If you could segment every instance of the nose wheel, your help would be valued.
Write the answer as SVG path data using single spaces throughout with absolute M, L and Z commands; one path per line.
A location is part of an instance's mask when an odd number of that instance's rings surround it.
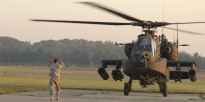
M 133 79 L 133 77 L 130 77 L 130 78 L 129 82 L 124 84 L 124 95 L 129 95 L 129 93 L 131 90 L 132 83 Z
M 167 98 L 168 93 L 168 89 L 166 83 L 167 82 L 161 81 L 161 76 L 157 75 L 158 82 L 160 90 L 165 98 L 166 96 Z
M 131 87 L 127 84 L 129 83 L 125 83 L 124 88 L 124 95 L 129 95 L 129 93 L 131 89 Z

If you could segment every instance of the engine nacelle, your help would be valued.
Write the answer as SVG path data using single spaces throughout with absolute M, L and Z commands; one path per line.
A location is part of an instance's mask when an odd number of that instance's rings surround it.
M 126 45 L 125 43 L 124 49 L 125 55 L 129 58 L 130 58 L 132 47 L 133 49 L 134 43 L 127 43 Z
M 106 68 L 99 68 L 98 72 L 99 74 L 102 78 L 102 79 L 106 80 L 109 79 L 109 76 L 105 69 Z
M 194 82 L 198 79 L 197 78 L 195 70 L 189 70 L 189 73 L 190 79 L 193 83 Z
M 162 58 L 167 58 L 167 60 L 177 60 L 178 59 L 178 55 L 177 50 L 178 52 L 176 45 L 172 44 L 162 44 L 162 45 L 160 49 L 160 53 L 162 56 Z

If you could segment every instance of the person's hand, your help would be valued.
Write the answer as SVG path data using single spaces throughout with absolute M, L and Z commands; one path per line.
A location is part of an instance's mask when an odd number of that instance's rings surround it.
M 61 59 L 58 60 L 62 63 L 61 64 L 63 63 Z
M 51 64 L 52 62 L 52 58 L 50 62 Z

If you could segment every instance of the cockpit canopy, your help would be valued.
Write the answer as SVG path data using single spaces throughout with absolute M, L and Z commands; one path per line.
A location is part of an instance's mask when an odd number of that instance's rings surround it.
M 141 38 L 137 41 L 137 45 L 151 45 L 150 41 L 150 37 L 144 37 L 146 38 Z
M 136 43 L 134 46 L 133 50 L 136 51 L 136 50 L 141 51 L 151 51 L 152 50 L 151 47 L 151 41 L 150 37 L 143 37 L 145 38 L 140 38 Z

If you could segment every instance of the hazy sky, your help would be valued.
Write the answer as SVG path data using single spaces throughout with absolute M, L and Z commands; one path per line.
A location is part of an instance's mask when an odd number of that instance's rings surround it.
M 0 36 L 7 36 L 15 38 L 21 41 L 29 41 L 32 43 L 50 39 L 55 40 L 66 39 L 64 38 L 73 39 L 83 39 L 95 41 L 98 40 L 104 41 L 109 40 L 120 43 L 131 42 L 132 40 L 136 40 L 138 35 L 142 33 L 140 27 L 134 26 L 120 26 L 98 25 L 93 25 L 65 23 L 59 23 L 37 22 L 33 22 L 28 19 L 45 19 L 68 20 L 97 21 L 118 22 L 131 22 L 124 19 L 92 7 L 74 2 L 84 1 L 82 0 L 0 0 Z M 163 4 L 164 6 L 164 21 L 172 23 L 177 22 L 196 22 L 205 21 L 205 0 L 140 0 L 88 0 L 97 2 L 119 11 L 142 20 L 159 21 L 163 21 Z M 179 44 L 188 44 L 192 46 L 186 47 L 179 47 L 179 51 L 185 51 L 189 53 L 199 52 L 200 55 L 205 56 L 205 47 L 204 43 L 205 39 L 205 35 L 192 35 L 179 32 Z M 205 24 L 189 24 L 185 25 L 179 25 L 179 29 L 191 31 L 205 34 Z M 163 30 L 169 41 L 173 42 L 173 32 L 176 38 L 176 31 L 168 30 Z M 157 35 L 161 35 L 162 33 L 161 27 L 157 29 Z M 176 25 L 172 25 L 167 27 L 176 28 Z

